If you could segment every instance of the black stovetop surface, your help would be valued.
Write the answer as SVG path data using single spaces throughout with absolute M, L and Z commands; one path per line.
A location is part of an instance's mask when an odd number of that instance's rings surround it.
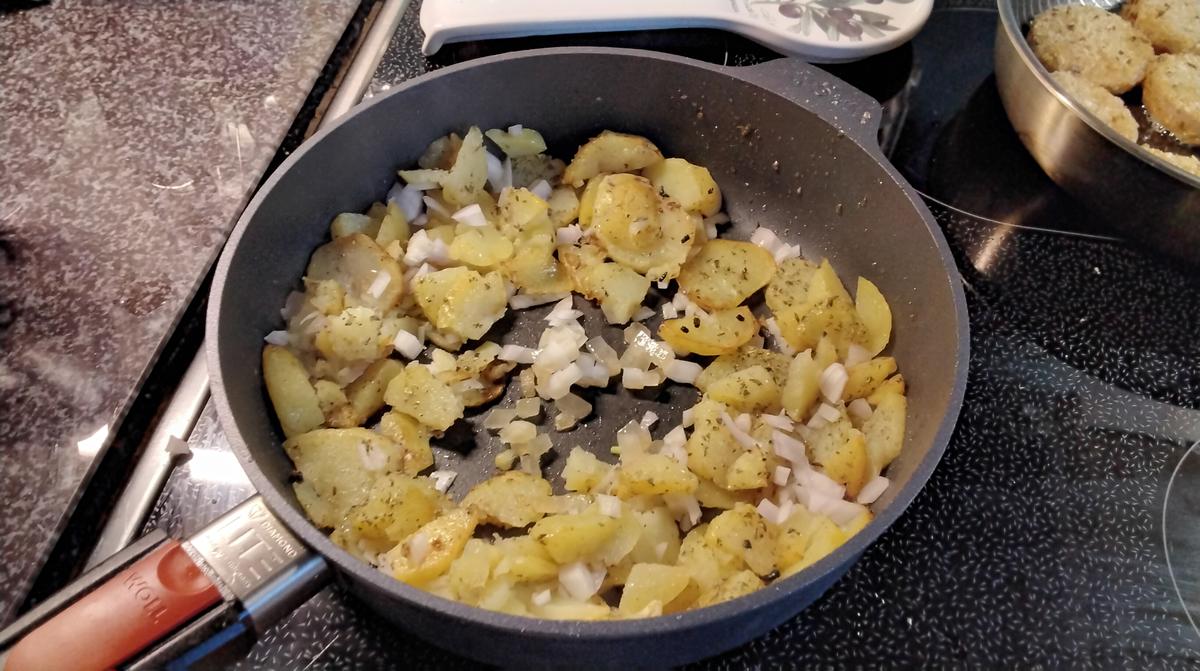
M 1200 298 L 1197 278 L 1113 237 L 1053 186 L 1027 155 L 1004 117 L 990 70 L 996 12 L 979 1 L 940 3 L 913 45 L 857 65 L 831 70 L 887 103 L 889 125 L 883 137 L 895 164 L 929 200 L 965 277 L 972 331 L 969 386 L 957 432 L 935 475 L 908 511 L 822 599 L 771 634 L 696 667 L 705 668 L 891 667 L 1092 668 L 1195 667 L 1200 664 L 1200 636 L 1193 622 L 1200 608 L 1200 457 L 1192 448 L 1200 436 L 1200 340 L 1196 337 Z M 325 590 L 265 636 L 241 665 L 250 668 L 470 668 L 474 664 L 395 631 L 335 586 Z M 421 57 L 414 2 L 376 75 L 374 92 L 447 63 L 512 49 L 565 44 L 597 44 L 654 48 L 728 64 L 749 64 L 775 56 L 736 37 L 706 30 L 514 40 L 450 46 L 432 60 Z M 189 534 L 252 493 L 209 408 L 191 440 L 194 456 L 173 474 L 150 522 L 177 534 Z

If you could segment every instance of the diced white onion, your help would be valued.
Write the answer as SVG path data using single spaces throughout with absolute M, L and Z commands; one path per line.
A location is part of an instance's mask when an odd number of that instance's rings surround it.
M 519 124 L 515 124 L 508 127 L 507 132 L 510 135 L 519 135 L 523 133 L 524 129 L 523 125 Z
M 749 239 L 750 242 L 768 251 L 773 255 L 783 244 L 773 230 L 759 226 L 751 235 Z
M 660 290 L 665 290 L 669 288 L 670 284 L 670 279 L 662 279 L 655 282 L 656 287 Z
M 783 415 L 763 414 L 759 419 L 764 423 L 773 428 L 785 431 L 790 431 L 794 429 L 794 422 L 789 418 Z
M 581 239 L 582 235 L 582 231 L 577 224 L 573 224 L 556 229 L 556 243 L 560 245 L 573 245 Z
M 785 466 L 776 466 L 773 471 L 772 482 L 779 486 L 785 486 L 791 473 L 791 469 Z
M 729 216 L 724 212 L 719 212 L 715 214 L 704 218 L 704 223 L 714 225 L 723 225 L 729 222 L 730 220 Z
M 598 362 L 604 365 L 610 376 L 618 373 L 621 369 L 617 352 L 604 340 L 599 336 L 595 336 L 586 341 L 586 348 L 594 355 Z
M 840 526 L 846 525 L 853 521 L 865 512 L 866 508 L 863 505 L 840 499 L 828 500 L 821 511 L 828 516 L 834 523 Z
M 454 371 L 457 367 L 457 363 L 454 355 L 444 350 L 438 348 L 434 348 L 430 356 L 431 361 L 428 365 L 429 370 L 432 374 L 437 375 Z
M 639 309 L 633 316 L 632 320 L 636 322 L 641 322 L 654 316 L 655 312 L 653 309 L 643 305 Z
M 820 375 L 819 386 L 823 397 L 832 404 L 841 401 L 848 379 L 848 374 L 844 366 L 836 362 L 829 365 Z M 837 417 L 833 418 L 825 417 L 830 421 L 835 421 Z
M 768 332 L 772 337 L 772 343 L 775 349 L 788 356 L 796 356 L 796 351 L 783 336 L 775 317 L 770 317 L 763 322 Z
M 881 475 L 874 478 L 862 487 L 856 499 L 856 503 L 867 505 L 874 503 L 887 489 L 890 485 L 890 479 Z
M 450 216 L 456 221 L 472 227 L 487 227 L 489 223 L 481 207 L 478 203 L 473 203 L 462 208 Z
M 487 180 L 493 191 L 498 192 L 506 186 L 504 183 L 504 169 L 503 162 L 497 157 L 490 152 L 485 152 L 485 156 L 487 165 Z
M 514 405 L 518 417 L 525 419 L 536 418 L 541 412 L 541 402 L 539 398 L 533 397 L 520 399 Z
M 513 344 L 503 345 L 500 352 L 497 356 L 498 360 L 525 364 L 533 364 L 536 352 L 531 348 Z
M 289 293 L 281 312 L 281 317 L 285 320 L 289 320 L 298 313 L 303 306 L 307 296 L 303 292 L 293 291 Z
M 442 216 L 447 218 L 451 218 L 451 213 L 439 202 L 434 198 L 430 196 L 423 196 L 422 201 L 429 210 Z
M 575 321 L 582 316 L 582 312 L 573 308 L 573 297 L 568 296 L 557 303 L 551 311 L 544 319 L 546 321 L 553 325 L 560 325 L 571 321 Z
M 627 367 L 622 369 L 622 386 L 628 389 L 632 389 L 636 390 L 659 385 L 663 381 L 657 372 L 648 371 L 638 368 Z
M 780 431 L 772 431 L 772 444 L 774 453 L 793 464 L 793 469 L 798 471 L 808 468 L 808 462 L 804 443 L 799 440 Z
M 765 519 L 773 524 L 779 524 L 778 516 L 779 510 L 778 506 L 768 498 L 761 499 L 756 507 L 757 512 Z
M 551 601 L 551 590 L 548 588 L 534 593 L 531 597 L 531 602 L 537 606 L 544 606 Z
M 708 239 L 716 239 L 718 236 L 718 231 L 715 224 L 711 223 L 706 223 L 705 226 Z
M 664 494 L 663 499 L 668 508 L 677 516 L 681 516 L 685 524 L 681 525 L 684 531 L 694 526 L 700 521 L 702 514 L 698 499 L 692 494 Z
M 647 429 L 634 421 L 630 421 L 617 432 L 617 442 L 622 454 L 639 454 L 647 450 L 651 443 L 651 435 Z
M 577 601 L 586 601 L 598 592 L 603 583 L 606 573 L 605 569 L 592 570 L 582 561 L 578 561 L 559 568 L 559 582 L 568 595 Z
M 678 317 L 678 311 L 673 303 L 667 302 L 662 305 L 661 310 L 664 319 L 674 319 Z
M 596 494 L 595 498 L 599 512 L 604 515 L 613 518 L 620 518 L 622 509 L 621 500 L 615 496 L 600 494 Z
M 848 404 L 847 409 L 848 413 L 853 417 L 859 420 L 865 420 L 873 414 L 873 410 L 870 405 L 865 399 L 860 398 L 852 401 Z
M 657 559 L 661 561 L 665 556 L 666 552 L 669 546 L 667 541 L 663 541 L 656 544 L 654 549 L 655 553 Z
M 582 377 L 582 372 L 577 364 L 572 363 L 567 367 L 552 374 L 544 387 L 544 397 L 554 400 L 560 399 L 570 392 L 570 388 Z
M 427 534 L 423 532 L 416 532 L 408 539 L 408 557 L 411 563 L 415 565 L 421 563 L 426 557 L 430 549 L 431 540 Z
M 826 496 L 841 500 L 844 494 L 845 487 L 833 480 L 823 473 L 814 469 L 794 471 L 794 476 L 799 487 L 811 489 Z
M 547 200 L 550 196 L 553 190 L 550 184 L 546 180 L 542 179 L 529 186 L 528 190 L 542 200 Z
M 857 344 L 850 344 L 844 365 L 848 368 L 870 360 L 871 356 L 868 350 Z
M 683 311 L 690 302 L 685 293 L 681 290 L 676 292 L 676 293 L 672 298 L 671 304 L 676 308 L 677 314 Z
M 664 449 L 674 447 L 683 447 L 686 443 L 687 438 L 685 430 L 682 426 L 676 426 L 667 433 L 663 438 L 663 443 Z
M 406 359 L 413 360 L 419 356 L 423 348 L 421 341 L 413 334 L 404 330 L 399 330 L 393 341 L 393 348 Z
M 289 333 L 285 330 L 276 330 L 270 332 L 264 337 L 264 341 L 270 344 L 278 346 L 287 346 L 290 342 Z
M 744 448 L 752 449 L 758 446 L 754 438 L 740 428 L 727 412 L 722 412 L 721 418 L 725 427 L 736 441 Z
M 585 353 L 580 355 L 576 362 L 582 372 L 582 376 L 576 384 L 583 387 L 603 387 L 608 385 L 611 376 L 606 366 L 598 361 L 594 355 Z
M 511 296 L 509 300 L 509 306 L 514 309 L 524 309 L 549 303 L 560 301 L 570 294 L 564 293 L 560 293 L 537 295 L 530 295 L 517 293 Z
M 428 216 L 422 213 L 410 222 L 410 226 L 417 228 L 421 228 L 425 227 L 428 223 Z
M 694 422 L 694 408 L 688 408 L 682 413 L 681 418 L 681 426 L 685 427 L 689 427 L 693 426 Z
M 499 430 L 505 427 L 516 418 L 516 410 L 513 408 L 494 408 L 485 418 L 483 422 L 484 428 L 490 430 Z
M 379 271 L 374 279 L 368 289 L 368 294 L 375 298 L 379 298 L 387 288 L 392 279 L 390 274 L 385 271 Z
M 657 414 L 651 411 L 646 411 L 641 420 L 640 419 L 640 424 L 643 428 L 650 429 L 657 422 L 659 418 Z
M 358 443 L 358 452 L 363 468 L 368 471 L 377 471 L 381 470 L 387 465 L 388 459 L 387 453 L 364 441 Z
M 568 393 L 555 401 L 555 406 L 560 412 L 576 419 L 580 419 L 585 417 L 591 413 L 592 409 L 592 405 L 582 398 L 572 393 Z
M 797 245 L 792 245 L 782 244 L 779 248 L 774 251 L 773 255 L 776 263 L 779 264 L 787 260 L 794 258 L 798 258 L 802 256 L 801 248 Z
M 434 488 L 440 492 L 445 493 L 450 487 L 457 476 L 457 472 L 449 470 L 435 470 L 428 475 L 432 479 Z
M 734 420 L 735 423 L 740 430 L 746 433 L 750 433 L 752 426 L 752 419 L 748 413 L 741 413 Z
M 387 201 L 396 205 L 403 213 L 408 222 L 413 222 L 422 215 L 424 207 L 422 190 L 419 185 L 410 184 L 402 187 L 398 182 L 389 191 L 386 197 Z
M 509 424 L 502 428 L 499 434 L 500 440 L 506 444 L 515 445 L 527 443 L 533 440 L 537 437 L 537 433 L 536 426 L 529 422 L 521 420 L 513 420 Z
M 816 414 L 821 417 L 827 422 L 835 422 L 841 418 L 841 412 L 835 407 L 826 403 L 822 403 L 817 409 Z
M 794 510 L 795 504 L 793 500 L 789 497 L 779 502 L 778 524 L 782 525 L 790 518 Z
M 513 184 L 513 167 L 511 158 L 506 157 L 503 164 L 504 171 L 503 182 L 503 188 L 512 188 Z
M 365 363 L 355 365 L 347 366 L 337 371 L 335 377 L 337 382 L 342 385 L 349 384 L 361 376 L 369 364 Z

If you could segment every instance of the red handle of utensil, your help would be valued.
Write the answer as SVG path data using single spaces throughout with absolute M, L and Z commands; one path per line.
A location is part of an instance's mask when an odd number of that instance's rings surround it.
M 95 670 L 110 669 L 135 655 L 197 615 L 222 600 L 219 590 L 187 554 L 179 542 L 172 539 L 131 565 L 29 633 L 10 650 L 4 671 Z

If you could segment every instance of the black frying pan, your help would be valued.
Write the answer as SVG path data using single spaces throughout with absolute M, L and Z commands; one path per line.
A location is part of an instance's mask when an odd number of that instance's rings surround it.
M 665 667 L 713 655 L 767 632 L 818 598 L 903 511 L 928 479 L 949 440 L 963 396 L 968 359 L 968 323 L 960 278 L 942 234 L 925 206 L 882 156 L 875 140 L 880 111 L 875 102 L 822 71 L 790 59 L 747 68 L 726 68 L 649 52 L 608 49 L 550 49 L 487 58 L 452 67 L 413 80 L 364 105 L 293 154 L 257 194 L 234 231 L 217 268 L 208 321 L 208 357 L 216 406 L 235 453 L 268 507 L 295 536 L 325 558 L 348 588 L 393 623 L 457 654 L 510 666 L 593 668 Z M 733 225 L 727 236 L 744 239 L 760 223 L 813 258 L 828 256 L 842 277 L 868 276 L 888 298 L 894 312 L 893 352 L 910 387 L 906 449 L 887 471 L 894 485 L 873 506 L 876 520 L 833 553 L 806 570 L 745 597 L 698 610 L 649 619 L 603 622 L 548 621 L 500 614 L 446 600 L 398 582 L 340 549 L 306 519 L 290 487 L 292 470 L 263 387 L 260 362 L 264 334 L 279 327 L 279 309 L 303 273 L 312 250 L 326 239 L 329 219 L 341 211 L 361 211 L 388 191 L 397 168 L 411 166 L 431 139 L 472 126 L 503 127 L 517 123 L 538 129 L 550 142 L 552 154 L 568 159 L 578 145 L 604 128 L 646 135 L 669 156 L 680 156 L 708 167 L 721 186 Z M 669 387 L 653 397 L 612 389 L 595 398 L 597 414 L 570 434 L 554 434 L 558 461 L 549 470 L 556 475 L 569 448 L 580 444 L 608 461 L 617 428 L 651 408 L 671 427 L 695 400 L 690 390 Z M 465 431 L 443 439 L 438 462 L 460 472 L 452 493 L 459 494 L 491 474 L 496 446 L 484 431 Z M 531 344 L 542 329 L 544 309 L 527 311 L 500 325 L 503 339 Z M 608 332 L 609 343 L 620 343 L 620 333 Z M 604 323 L 592 314 L 585 316 L 586 324 Z

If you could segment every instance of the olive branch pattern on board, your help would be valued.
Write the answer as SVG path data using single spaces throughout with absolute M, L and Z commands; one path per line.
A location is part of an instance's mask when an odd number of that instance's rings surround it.
M 735 8 L 774 24 L 783 26 L 787 30 L 808 36 L 814 32 L 822 33 L 833 42 L 844 38 L 849 41 L 861 41 L 864 37 L 877 38 L 899 29 L 891 23 L 894 18 L 880 11 L 868 10 L 864 6 L 891 4 L 908 4 L 914 0 L 740 0 L 740 8 L 735 2 Z

